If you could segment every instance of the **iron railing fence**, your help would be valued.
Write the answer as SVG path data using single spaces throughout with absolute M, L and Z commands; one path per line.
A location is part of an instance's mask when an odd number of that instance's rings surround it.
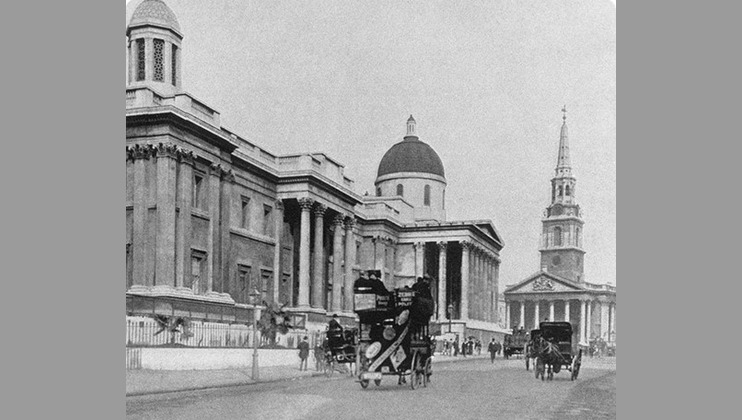
M 190 321 L 187 335 L 183 326 L 179 327 L 177 332 L 171 332 L 164 328 L 152 318 L 144 317 L 127 317 L 126 326 L 126 348 L 176 345 L 185 347 L 210 348 L 253 348 L 254 328 L 245 324 L 231 324 L 202 321 Z M 277 334 L 276 344 L 288 348 L 295 348 L 303 336 L 312 335 L 302 330 L 291 330 L 286 334 Z M 266 344 L 265 340 L 261 341 L 261 345 Z

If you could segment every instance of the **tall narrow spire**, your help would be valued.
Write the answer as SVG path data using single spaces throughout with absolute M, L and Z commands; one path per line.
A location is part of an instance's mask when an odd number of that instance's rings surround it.
M 571 166 L 568 139 L 568 131 L 566 123 L 566 105 L 562 108 L 563 115 L 563 124 L 561 128 L 560 139 L 560 143 L 558 156 L 558 160 L 556 168 L 556 177 L 571 176 Z

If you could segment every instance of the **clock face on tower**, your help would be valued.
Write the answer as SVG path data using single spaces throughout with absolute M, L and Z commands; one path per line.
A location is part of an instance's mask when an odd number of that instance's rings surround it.
M 557 255 L 552 258 L 552 263 L 555 267 L 556 266 L 560 265 L 561 261 L 561 260 L 560 256 Z
M 553 215 L 557 216 L 562 214 L 563 210 L 562 206 L 558 205 L 557 205 L 552 208 L 552 215 Z

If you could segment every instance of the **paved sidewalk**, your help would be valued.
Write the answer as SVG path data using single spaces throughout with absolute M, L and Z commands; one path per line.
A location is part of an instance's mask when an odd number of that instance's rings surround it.
M 247 385 L 256 383 L 251 377 L 251 369 L 225 369 L 221 370 L 184 370 L 180 371 L 152 370 L 126 370 L 126 396 L 132 396 L 211 388 Z M 290 366 L 275 366 L 271 367 L 260 367 L 259 376 L 260 383 L 309 378 L 324 375 L 314 370 L 312 365 L 308 371 L 299 371 L 298 367 Z M 464 357 L 460 356 L 456 357 L 451 356 L 435 355 L 432 363 L 460 362 L 468 360 L 478 360 L 490 358 L 485 354 Z M 337 377 L 343 374 L 337 373 L 333 376 Z

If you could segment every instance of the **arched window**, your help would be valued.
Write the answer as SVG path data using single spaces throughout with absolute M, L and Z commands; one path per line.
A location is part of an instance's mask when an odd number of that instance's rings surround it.
M 561 198 L 563 195 L 563 187 L 560 185 L 558 188 L 558 194 Z
M 398 184 L 396 187 L 396 194 L 399 196 L 404 196 L 404 189 L 402 184 Z
M 562 244 L 562 231 L 561 227 L 555 227 L 554 230 L 554 245 L 557 246 L 561 246 Z
M 377 197 L 381 197 L 382 196 L 381 189 L 380 187 L 377 187 L 376 191 L 376 195 Z
M 568 184 L 565 188 L 565 194 L 566 196 L 570 196 L 570 187 Z
M 431 189 L 429 185 L 425 185 L 424 188 L 424 205 L 426 206 L 430 206 L 430 201 Z

